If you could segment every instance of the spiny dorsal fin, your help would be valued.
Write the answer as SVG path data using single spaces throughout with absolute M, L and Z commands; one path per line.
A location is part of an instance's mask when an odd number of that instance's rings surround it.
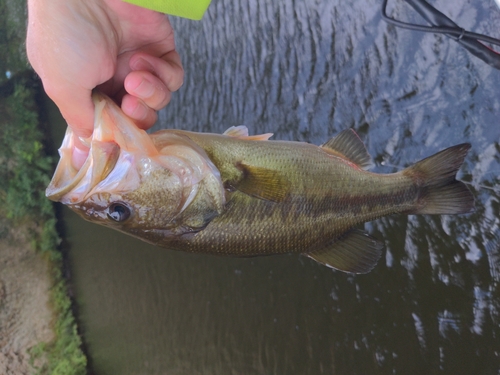
M 276 171 L 275 170 L 247 165 L 243 163 L 239 163 L 236 167 L 243 172 L 243 178 L 232 187 L 248 195 L 262 199 L 277 202 L 283 201 L 289 194 L 289 184 L 287 179 Z
M 363 231 L 357 229 L 353 229 L 334 242 L 329 244 L 321 249 L 305 254 L 316 261 L 330 267 L 346 272 L 361 274 L 370 272 L 376 264 L 381 255 L 383 244 Z
M 347 159 L 358 166 L 363 169 L 367 169 L 373 165 L 372 160 L 365 146 L 357 134 L 353 129 L 346 129 L 331 139 L 321 146 L 323 148 L 328 152 Z
M 223 134 L 234 138 L 249 140 L 268 140 L 273 134 L 274 133 L 269 133 L 258 135 L 249 136 L 248 129 L 245 125 L 242 125 L 238 126 L 233 126 L 227 129 Z

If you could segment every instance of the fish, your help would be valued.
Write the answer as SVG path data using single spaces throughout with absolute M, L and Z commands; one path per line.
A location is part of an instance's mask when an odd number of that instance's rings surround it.
M 382 253 L 385 244 L 359 228 L 364 223 L 387 215 L 402 214 L 449 215 L 470 213 L 474 208 L 474 198 L 465 184 L 455 178 L 471 146 L 468 142 L 453 146 L 424 159 L 396 173 L 380 174 L 367 171 L 373 164 L 364 144 L 354 130 L 346 129 L 320 146 L 302 142 L 268 140 L 273 134 L 249 135 L 246 126 L 232 127 L 222 134 L 202 133 L 173 129 L 161 130 L 150 134 L 139 128 L 110 98 L 99 92 L 94 92 L 95 120 L 92 137 L 86 141 L 90 149 L 84 164 L 77 168 L 71 162 L 76 136 L 69 126 L 59 151 L 60 159 L 46 192 L 47 198 L 66 205 L 86 220 L 118 230 L 160 247 L 196 253 L 250 257 L 255 256 L 291 253 L 303 254 L 319 263 L 341 271 L 358 274 L 367 273 L 373 269 Z

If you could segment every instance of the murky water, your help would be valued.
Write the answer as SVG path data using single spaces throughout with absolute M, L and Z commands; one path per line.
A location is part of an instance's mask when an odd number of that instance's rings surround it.
M 246 124 L 252 133 L 275 132 L 275 139 L 289 139 L 319 144 L 346 127 L 356 128 L 377 163 L 376 172 L 392 172 L 449 146 L 468 141 L 473 145 L 459 176 L 470 183 L 477 200 L 477 211 L 472 215 L 433 217 L 389 217 L 365 225 L 370 234 L 385 240 L 386 252 L 376 268 L 368 275 L 354 276 L 331 270 L 301 256 L 291 255 L 244 259 L 185 254 L 150 246 L 119 233 L 86 222 L 64 210 L 74 286 L 82 330 L 95 375 L 159 374 L 279 374 L 500 374 L 500 154 L 500 74 L 445 37 L 395 29 L 380 20 L 380 0 L 314 0 L 298 1 L 214 0 L 203 22 L 172 19 L 186 72 L 185 85 L 160 117 L 160 127 L 219 132 L 233 125 Z M 492 0 L 468 2 L 437 2 L 437 6 L 464 28 L 500 37 L 500 11 Z M 400 0 L 389 6 L 389 14 L 404 20 L 420 22 L 420 18 Z

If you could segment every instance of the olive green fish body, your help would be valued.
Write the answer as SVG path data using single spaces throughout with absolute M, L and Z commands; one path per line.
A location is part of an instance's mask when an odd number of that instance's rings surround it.
M 183 251 L 224 255 L 251 256 L 290 253 L 301 253 L 323 264 L 346 272 L 365 273 L 373 268 L 380 256 L 383 244 L 356 227 L 363 223 L 390 214 L 457 214 L 471 212 L 475 201 L 466 186 L 454 178 L 470 147 L 468 143 L 451 147 L 423 160 L 404 170 L 393 174 L 375 174 L 365 170 L 371 163 L 371 158 L 354 130 L 345 130 L 321 146 L 299 142 L 269 141 L 270 134 L 249 136 L 246 127 L 231 128 L 223 134 L 206 134 L 176 130 L 165 130 L 149 135 L 139 128 L 107 97 L 95 92 L 96 119 L 88 157 L 82 166 L 74 166 L 72 160 L 76 136 L 69 127 L 60 149 L 61 159 L 46 193 L 50 199 L 64 203 L 87 220 L 113 228 L 159 246 Z
M 390 175 L 380 175 L 368 172 L 339 156 L 332 154 L 328 148 L 298 142 L 241 140 L 221 135 L 201 134 L 179 131 L 161 131 L 155 137 L 172 132 L 188 137 L 202 147 L 221 173 L 223 183 L 230 190 L 224 212 L 214 218 L 202 231 L 179 238 L 160 238 L 158 243 L 188 251 L 230 255 L 250 256 L 292 252 L 305 253 L 333 241 L 358 224 L 391 214 L 411 211 L 415 209 L 418 196 L 418 188 L 411 178 L 401 173 Z M 254 190 L 242 192 L 238 190 L 239 183 L 245 180 L 252 171 L 269 171 L 271 181 L 262 182 L 271 185 L 266 197 L 251 196 L 255 192 L 259 196 L 258 185 Z M 257 176 L 255 183 L 259 183 Z

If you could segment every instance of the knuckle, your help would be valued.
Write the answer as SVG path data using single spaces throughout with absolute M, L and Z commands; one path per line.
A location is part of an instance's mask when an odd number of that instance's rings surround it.
M 157 97 L 157 102 L 151 107 L 155 109 L 155 110 L 159 110 L 165 107 L 169 103 L 171 99 L 171 95 L 170 91 L 166 90 L 162 90 L 161 94 Z
M 61 89 L 60 85 L 55 84 L 50 80 L 46 80 L 48 79 L 42 81 L 44 90 L 49 97 L 54 101 L 57 102 L 60 97 L 64 97 L 64 94 Z

